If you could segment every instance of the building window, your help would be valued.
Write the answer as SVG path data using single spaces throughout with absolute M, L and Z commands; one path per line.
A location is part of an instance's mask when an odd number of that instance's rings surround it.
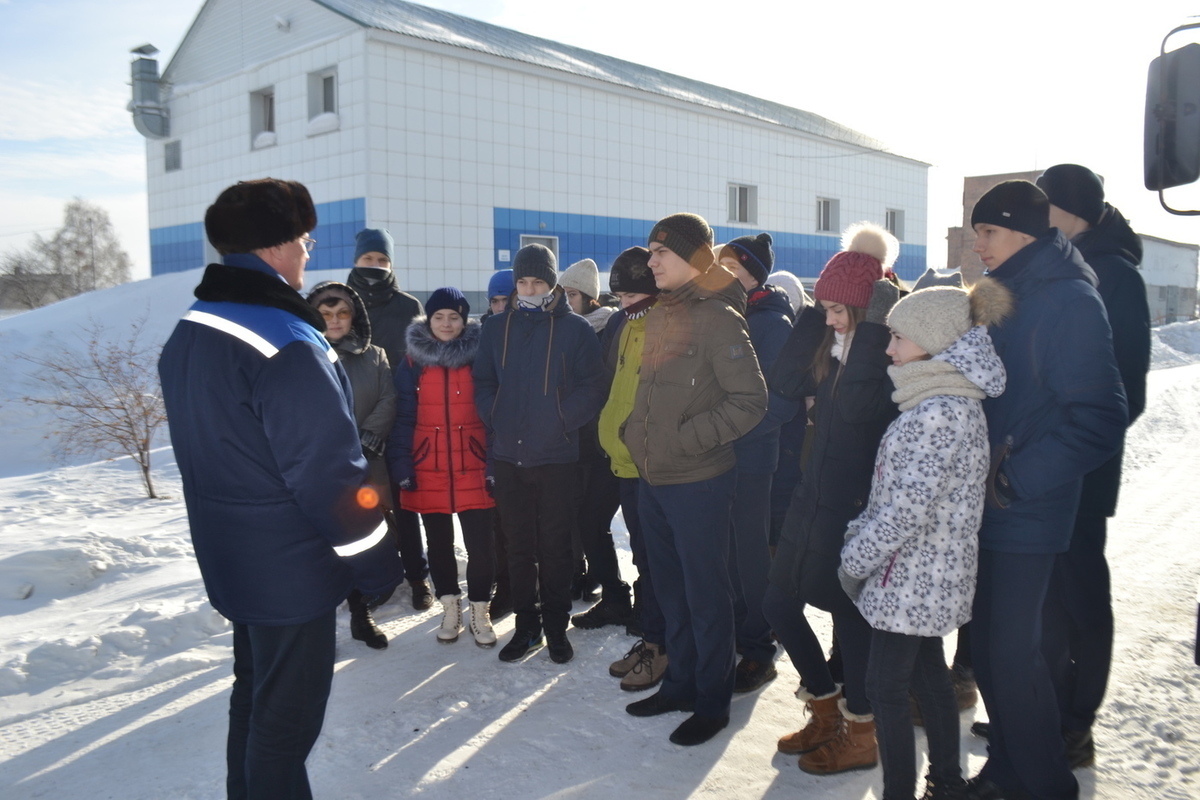
M 168 142 L 164 145 L 164 155 L 165 171 L 168 172 L 180 170 L 182 166 L 181 157 L 181 143 L 178 139 L 174 141 Z
M 251 127 L 252 145 L 254 149 L 270 146 L 276 144 L 275 109 L 275 95 L 273 86 L 251 93 Z
M 816 231 L 821 232 L 836 232 L 840 231 L 839 212 L 839 201 L 835 199 L 823 198 L 817 198 L 816 215 Z
M 905 214 L 903 210 L 891 209 L 885 210 L 885 228 L 899 240 L 903 241 L 904 237 L 904 218 Z
M 757 222 L 757 187 L 753 186 L 734 184 L 729 184 L 728 189 L 729 206 L 728 221 L 753 224 Z
M 531 244 L 540 244 L 546 247 L 554 253 L 556 260 L 559 256 L 559 237 L 555 236 L 548 236 L 530 235 L 522 234 L 520 237 L 520 246 L 524 247 Z
M 338 94 L 337 73 L 335 68 L 329 68 L 308 74 L 308 118 L 307 135 L 313 135 L 337 130 L 340 124 L 338 113 Z

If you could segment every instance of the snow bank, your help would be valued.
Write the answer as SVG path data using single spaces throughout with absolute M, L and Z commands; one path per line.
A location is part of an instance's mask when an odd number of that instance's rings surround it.
M 1200 319 L 1161 326 L 1152 330 L 1152 370 L 1179 366 L 1200 362 Z

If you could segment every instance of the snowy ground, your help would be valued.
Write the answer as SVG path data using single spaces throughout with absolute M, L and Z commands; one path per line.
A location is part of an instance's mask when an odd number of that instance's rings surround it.
M 6 353 L 0 396 L 0 435 L 6 455 L 0 471 L 0 796 L 7 798 L 223 798 L 223 752 L 231 662 L 229 626 L 208 604 L 193 560 L 179 483 L 168 446 L 156 451 L 155 473 L 165 500 L 141 498 L 137 471 L 128 460 L 55 466 L 44 437 L 45 415 L 13 401 L 29 391 L 24 365 L 11 354 L 63 346 L 88 315 L 119 325 L 145 315 L 149 335 L 162 339 L 188 303 L 196 272 L 123 286 L 0 321 L 0 352 Z M 634 719 L 622 710 L 631 697 L 607 673 L 607 663 L 623 655 L 633 640 L 613 630 L 571 632 L 578 656 L 569 665 L 553 665 L 542 650 L 521 664 L 505 664 L 464 638 L 449 647 L 435 642 L 436 614 L 412 612 L 403 591 L 377 615 L 392 644 L 379 653 L 349 639 L 344 611 L 340 619 L 338 669 L 323 734 L 308 763 L 317 796 L 342 798 L 731 797 L 877 798 L 881 780 L 878 770 L 820 779 L 803 774 L 774 748 L 775 738 L 801 723 L 795 672 L 783 658 L 779 678 L 756 695 L 735 697 L 730 728 L 707 745 L 684 750 L 665 738 L 681 718 Z M 1200 324 L 1183 322 L 1157 331 L 1153 371 L 1148 411 L 1131 431 L 1120 513 L 1109 529 L 1118 629 L 1111 690 L 1097 727 L 1098 767 L 1079 771 L 1084 798 L 1200 798 L 1200 670 L 1192 662 L 1200 539 L 1195 535 L 1200 459 Z M 963 756 L 972 773 L 986 758 L 984 743 L 965 734 Z M 627 542 L 619 535 L 623 569 L 631 571 Z M 815 612 L 813 623 L 827 637 L 827 619 Z M 963 713 L 963 729 L 984 711 Z M 511 618 L 498 627 L 503 638 L 512 630 Z

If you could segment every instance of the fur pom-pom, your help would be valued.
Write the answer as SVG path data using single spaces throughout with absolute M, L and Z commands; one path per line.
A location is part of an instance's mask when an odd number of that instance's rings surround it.
M 868 222 L 860 222 L 849 226 L 843 234 L 841 243 L 842 251 L 864 253 L 872 256 L 880 261 L 885 271 L 893 265 L 899 253 L 900 245 L 896 237 L 877 224 Z
M 971 317 L 974 325 L 990 326 L 998 324 L 1011 314 L 1014 306 L 1013 296 L 1009 290 L 996 280 L 988 277 L 983 277 L 969 289 Z

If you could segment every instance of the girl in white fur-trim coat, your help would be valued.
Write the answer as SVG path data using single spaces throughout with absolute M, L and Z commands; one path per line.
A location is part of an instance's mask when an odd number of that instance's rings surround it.
M 915 748 L 908 698 L 911 689 L 921 708 L 929 743 L 931 796 L 937 797 L 963 783 L 959 757 L 958 708 L 942 649 L 942 638 L 970 619 L 978 555 L 978 531 L 983 511 L 990 455 L 982 398 L 1003 393 L 1006 373 L 984 326 L 1000 321 L 1012 305 L 1004 288 L 986 277 L 969 293 L 958 288 L 938 287 L 918 291 L 901 300 L 890 313 L 893 396 L 902 413 L 886 430 L 877 455 L 871 493 L 865 512 L 849 524 L 839 579 L 873 630 L 867 674 L 867 694 L 873 709 L 884 775 L 884 798 L 911 798 L 915 793 Z

